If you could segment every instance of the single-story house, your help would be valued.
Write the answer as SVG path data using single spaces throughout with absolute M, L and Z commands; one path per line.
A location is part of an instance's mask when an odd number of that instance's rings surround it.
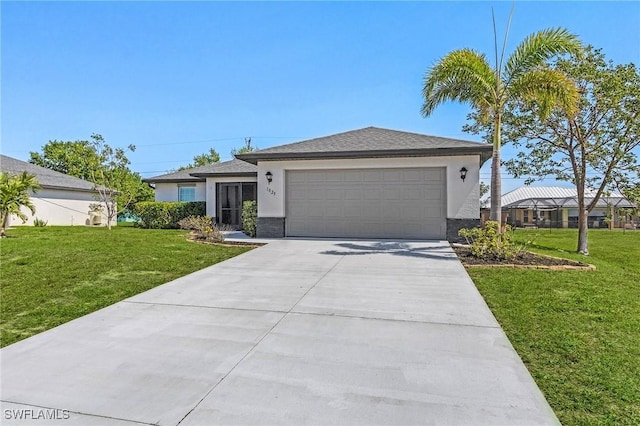
M 503 222 L 516 227 L 531 227 L 578 228 L 578 204 L 576 188 L 537 186 L 524 186 L 503 194 L 501 199 Z M 619 208 L 632 208 L 637 207 L 622 195 L 618 193 L 608 193 L 601 196 L 593 210 L 589 213 L 588 226 L 592 228 L 606 228 L 610 226 L 622 227 L 626 224 L 619 216 Z M 483 204 L 482 213 L 483 222 L 489 219 L 489 212 L 490 198 Z M 585 200 L 588 205 L 595 196 L 595 191 L 587 190 L 585 194 Z
M 107 220 L 104 213 L 100 214 L 91 211 L 90 204 L 98 204 L 97 197 L 98 193 L 91 182 L 46 168 L 0 154 L 0 171 L 12 175 L 16 175 L 25 172 L 35 176 L 41 186 L 40 190 L 30 196 L 32 202 L 36 209 L 35 215 L 31 216 L 31 212 L 27 208 L 22 208 L 29 219 L 24 225 L 33 225 L 34 218 L 46 221 L 48 225 L 106 225 Z M 19 218 L 11 216 L 8 223 L 12 226 L 23 225 Z
M 151 178 L 145 180 L 156 185 L 156 201 L 207 200 L 207 213 L 219 222 L 238 224 L 242 200 L 258 199 L 257 237 L 312 237 L 458 239 L 458 230 L 463 227 L 477 226 L 480 222 L 479 169 L 491 156 L 492 147 L 488 144 L 371 127 L 260 150 L 239 155 L 233 160 Z

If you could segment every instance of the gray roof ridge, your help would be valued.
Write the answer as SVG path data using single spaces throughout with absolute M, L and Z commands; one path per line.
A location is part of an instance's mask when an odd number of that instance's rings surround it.
M 93 192 L 95 185 L 91 182 L 81 178 L 60 172 L 35 164 L 2 154 L 0 154 L 0 169 L 4 172 L 20 172 L 25 171 L 30 174 L 35 175 L 42 187 L 46 187 L 60 189 L 68 189 L 85 191 L 89 191 Z M 51 178 L 51 181 L 45 178 Z M 8 163 L 9 168 L 6 169 Z

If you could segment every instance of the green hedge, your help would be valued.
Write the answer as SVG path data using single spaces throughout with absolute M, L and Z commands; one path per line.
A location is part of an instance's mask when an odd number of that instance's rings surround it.
M 136 226 L 143 228 L 164 229 L 179 229 L 178 221 L 190 216 L 206 216 L 206 202 L 202 201 L 197 202 L 141 202 L 136 204 L 134 208 L 134 212 L 138 219 Z
M 251 237 L 256 237 L 257 217 L 257 201 L 245 201 L 243 204 L 242 216 L 243 228 L 244 233 Z

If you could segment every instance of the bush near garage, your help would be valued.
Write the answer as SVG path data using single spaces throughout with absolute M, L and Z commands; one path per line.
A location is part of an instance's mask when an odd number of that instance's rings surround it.
M 136 204 L 134 208 L 134 213 L 138 219 L 136 226 L 141 228 L 152 229 L 179 229 L 179 221 L 190 216 L 206 216 L 206 202 L 202 201 L 196 202 L 141 202 Z
M 215 224 L 213 220 L 210 216 L 190 216 L 183 219 L 178 222 L 179 227 L 182 229 L 190 230 L 193 238 L 200 241 L 217 242 L 224 242 L 224 236 L 220 229 Z
M 256 237 L 257 221 L 257 201 L 245 201 L 243 204 L 242 217 L 243 229 L 244 233 L 251 237 Z

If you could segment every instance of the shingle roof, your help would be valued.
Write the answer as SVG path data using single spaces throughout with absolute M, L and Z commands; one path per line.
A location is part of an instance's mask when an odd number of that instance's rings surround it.
M 199 177 L 216 176 L 248 176 L 257 175 L 257 166 L 235 158 L 234 159 L 226 162 L 210 164 L 191 171 L 191 175 Z
M 492 149 L 490 145 L 475 142 L 372 127 L 361 129 L 260 150 L 239 155 L 238 158 L 255 164 L 261 160 L 321 158 L 363 158 L 386 157 L 452 155 L 480 154 L 483 162 L 490 158 Z
M 577 188 L 524 186 L 504 194 L 501 199 L 503 208 L 535 208 L 577 207 Z M 635 206 L 619 193 L 612 193 L 601 197 L 596 205 L 598 207 L 605 207 L 609 205 L 613 205 L 617 207 L 633 207 Z M 594 198 L 596 191 L 585 190 L 585 198 L 588 202 Z
M 214 163 L 154 177 L 144 179 L 145 182 L 154 183 L 187 182 L 202 182 L 206 176 L 244 176 L 257 174 L 257 166 L 235 158 L 232 160 L 220 163 Z
M 183 182 L 200 182 L 204 180 L 190 175 L 192 171 L 199 168 L 190 168 L 192 169 L 187 169 L 148 178 L 143 179 L 144 182 L 151 183 L 158 183 Z
M 74 190 L 94 192 L 94 184 L 88 181 L 33 164 L 0 154 L 0 171 L 12 174 L 18 174 L 25 171 L 30 174 L 34 175 L 43 188 L 69 189 Z

